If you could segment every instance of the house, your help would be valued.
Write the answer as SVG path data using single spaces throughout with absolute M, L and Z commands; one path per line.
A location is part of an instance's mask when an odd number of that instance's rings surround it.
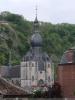
M 59 65 L 58 66 L 57 72 L 58 78 L 58 82 L 60 83 L 62 91 L 64 97 L 70 98 L 74 97 L 75 99 L 75 49 L 73 48 L 70 49 L 65 52 L 64 53 L 62 57 Z

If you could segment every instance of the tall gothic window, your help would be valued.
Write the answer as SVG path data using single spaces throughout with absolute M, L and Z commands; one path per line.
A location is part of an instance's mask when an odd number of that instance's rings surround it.
M 48 82 L 50 82 L 50 76 L 48 76 Z
M 32 63 L 32 67 L 34 67 L 34 63 Z
M 50 64 L 48 64 L 48 69 L 50 66 Z
M 34 81 L 34 76 L 32 76 L 32 81 Z
M 27 61 L 26 63 L 26 68 L 27 66 Z

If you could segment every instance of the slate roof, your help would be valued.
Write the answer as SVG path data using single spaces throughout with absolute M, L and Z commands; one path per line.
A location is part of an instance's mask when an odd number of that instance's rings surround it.
M 3 77 L 7 78 L 9 74 L 9 71 L 8 66 L 0 66 L 0 75 Z
M 34 22 L 34 26 L 33 35 L 31 37 L 31 48 L 30 49 L 27 53 L 23 58 L 23 61 L 33 61 L 38 62 L 38 68 L 40 71 L 45 70 L 46 65 L 45 67 L 44 64 L 46 62 L 51 62 L 51 60 L 47 53 L 45 51 L 44 53 L 42 49 L 43 41 L 43 40 L 40 34 L 39 29 L 39 23 L 37 19 L 37 17 L 36 17 Z
M 42 44 L 42 39 L 41 35 L 37 32 L 37 33 L 32 35 L 31 40 L 31 45 L 34 46 L 41 46 Z
M 7 78 L 20 78 L 20 65 L 15 65 L 17 66 L 8 67 L 10 66 L 4 66 L 0 67 L 0 73 L 2 77 Z
M 10 68 L 9 73 L 9 77 L 12 78 L 20 78 L 20 65 L 16 65 L 18 66 L 14 66 Z
M 28 93 L 20 87 L 17 86 L 9 82 L 5 79 L 0 76 L 0 93 L 3 95 L 24 95 Z

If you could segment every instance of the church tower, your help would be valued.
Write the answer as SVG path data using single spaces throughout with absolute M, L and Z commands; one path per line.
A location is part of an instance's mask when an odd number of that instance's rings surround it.
M 39 23 L 37 17 L 37 15 L 33 24 L 33 35 L 31 37 L 31 42 L 30 40 L 31 45 L 30 49 L 27 53 L 23 58 L 22 62 L 21 63 L 21 86 L 24 87 L 25 87 L 25 90 L 28 86 L 29 88 L 33 87 L 37 88 L 43 86 L 49 86 L 53 84 L 54 82 L 54 73 L 52 64 L 52 60 L 50 58 L 47 53 L 42 51 L 43 40 L 40 34 L 39 27 Z

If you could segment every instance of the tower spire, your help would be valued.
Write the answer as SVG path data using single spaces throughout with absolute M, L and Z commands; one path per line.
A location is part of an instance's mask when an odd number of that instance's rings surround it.
M 35 8 L 36 12 L 36 19 L 37 17 L 37 9 L 38 11 L 37 6 L 36 4 L 36 10 Z
M 36 10 L 35 8 L 36 14 L 35 12 L 36 17 L 35 15 L 34 26 L 34 33 L 39 32 L 39 23 L 37 17 L 37 4 L 36 6 Z

